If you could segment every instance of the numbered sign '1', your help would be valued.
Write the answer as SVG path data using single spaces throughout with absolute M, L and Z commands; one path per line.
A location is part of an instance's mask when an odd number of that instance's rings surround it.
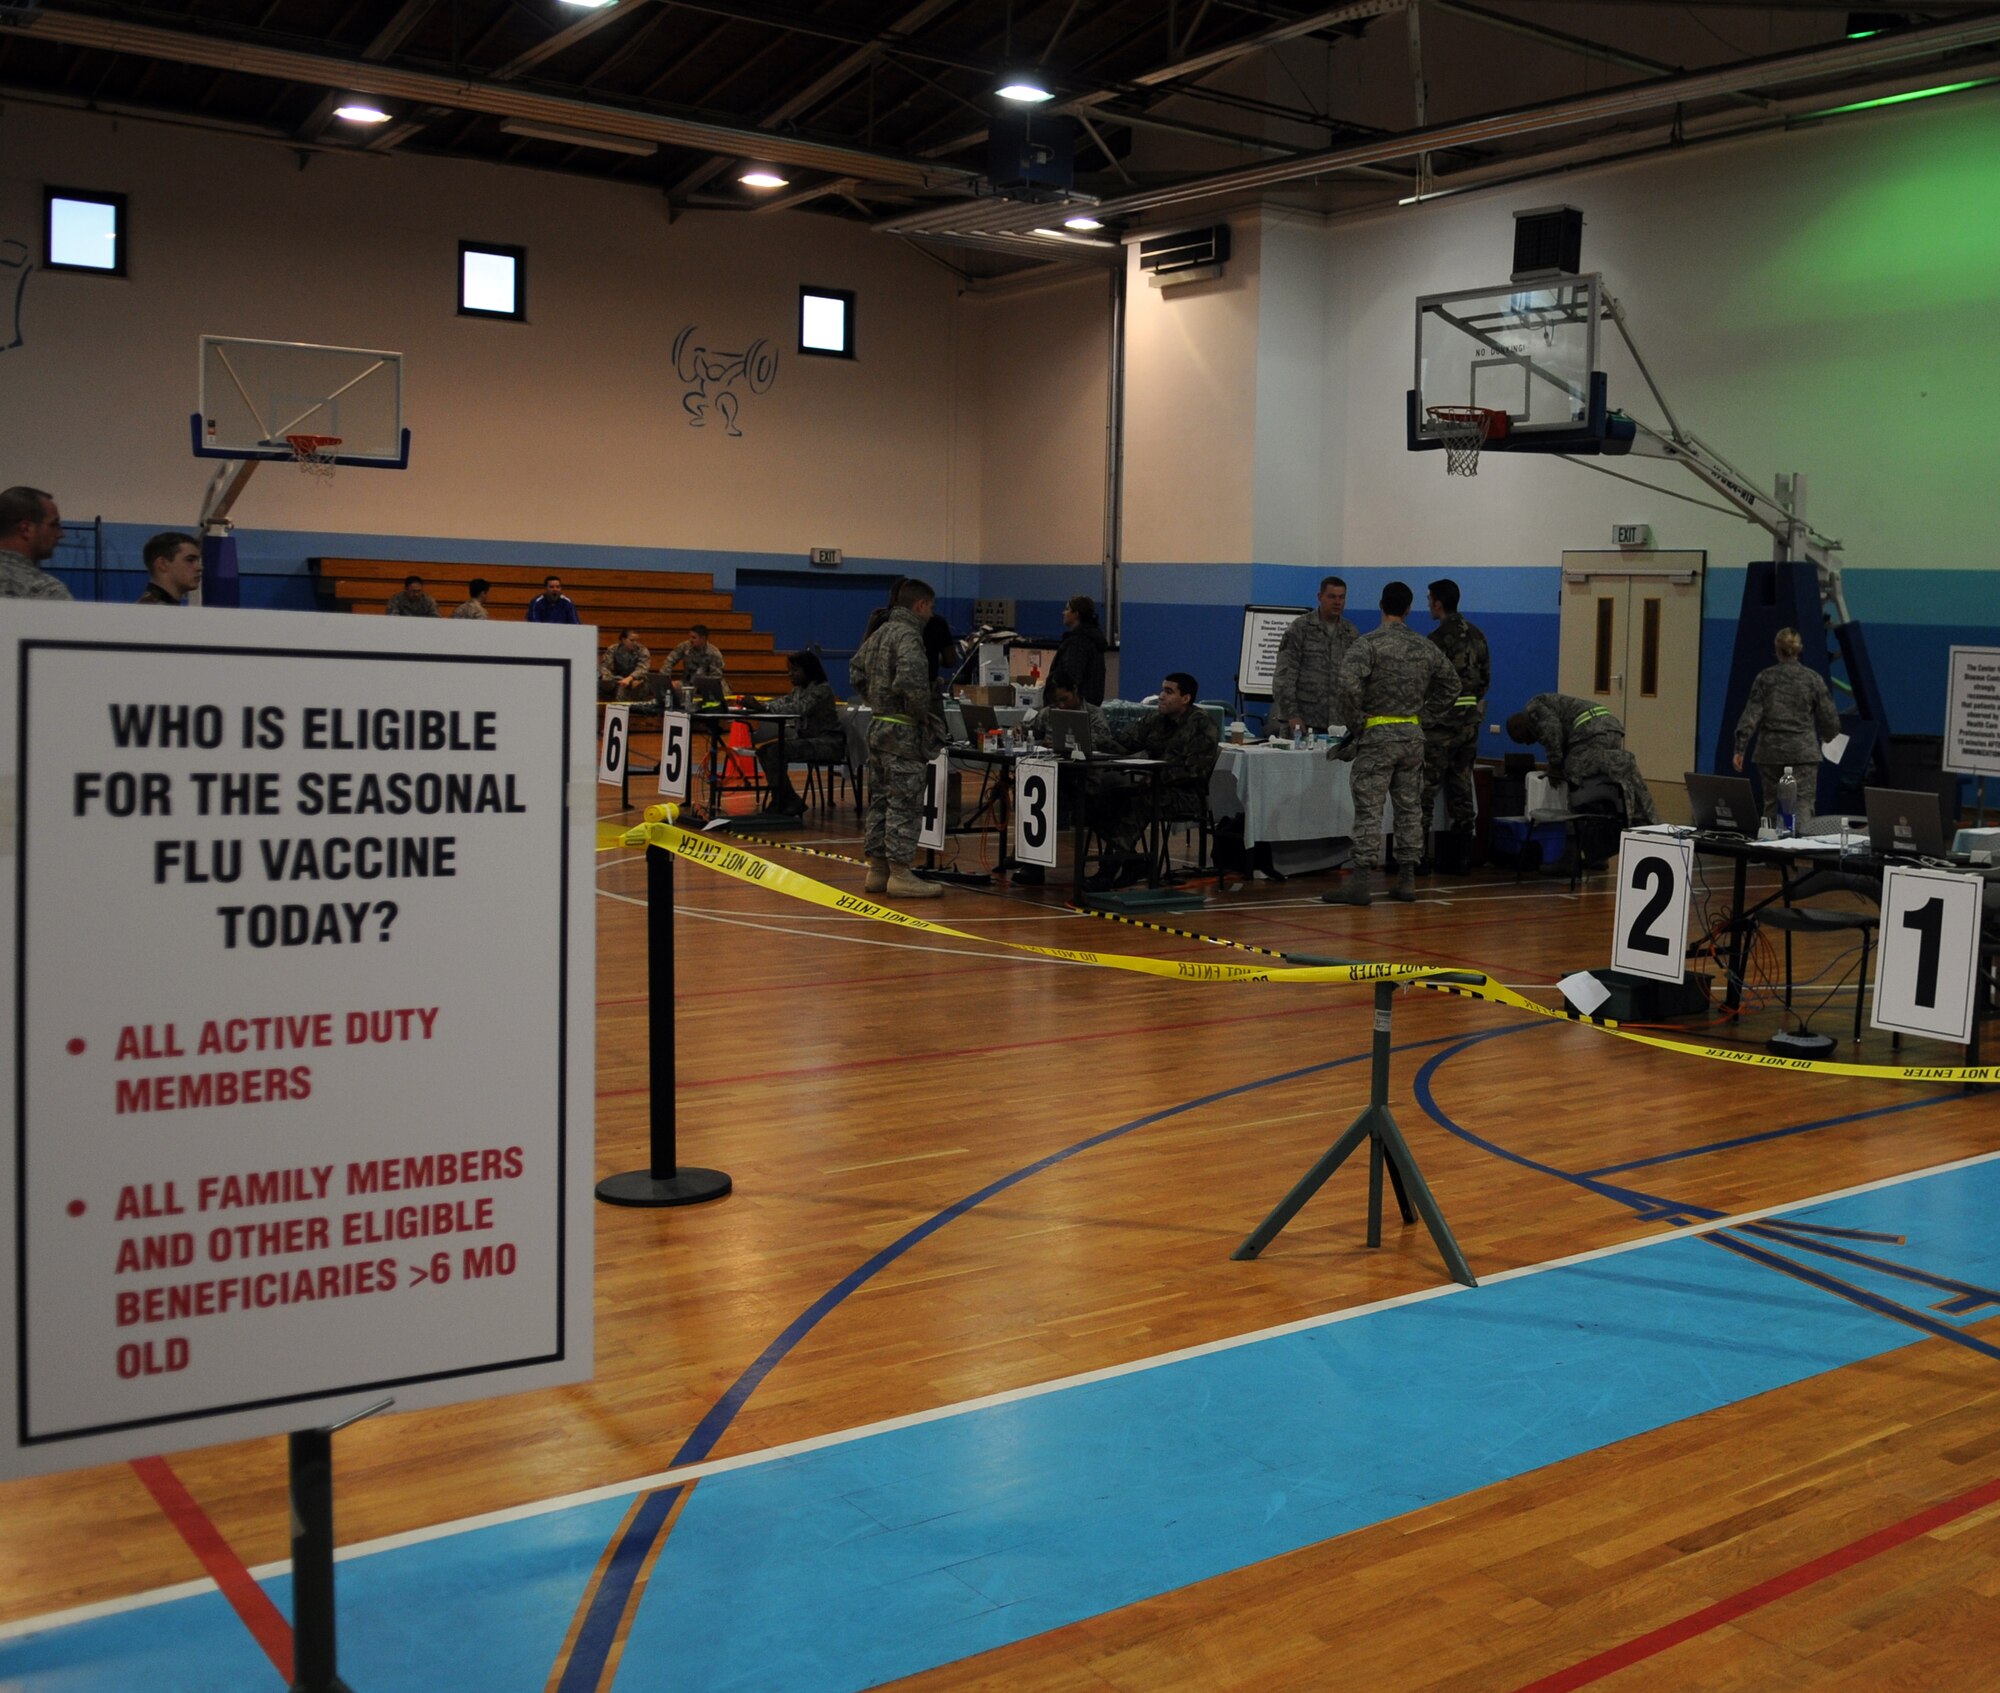
M 1621 836 L 1618 864 L 1618 888 L 1611 964 L 1614 970 L 1679 984 L 1684 977 L 1693 849 L 1691 841 L 1629 832 Z
M 946 798 L 949 773 L 949 751 L 942 751 L 927 765 L 917 843 L 920 848 L 942 850 L 945 844 Z
M 688 798 L 691 766 L 692 733 L 690 715 L 684 712 L 665 712 L 662 718 L 662 740 L 659 767 L 659 793 L 663 798 L 684 801 Z
M 1058 771 L 1054 761 L 1022 760 L 1015 768 L 1014 857 L 1022 863 L 1053 868 L 1057 858 L 1056 840 Z
M 605 706 L 598 775 L 599 783 L 620 787 L 624 780 L 629 749 L 629 704 L 610 704 Z
M 1983 881 L 1977 876 L 1911 866 L 1891 866 L 1885 870 L 1881 897 L 1879 952 L 1871 1021 L 1876 1028 L 1961 1042 L 1971 1039 L 1976 992 Z

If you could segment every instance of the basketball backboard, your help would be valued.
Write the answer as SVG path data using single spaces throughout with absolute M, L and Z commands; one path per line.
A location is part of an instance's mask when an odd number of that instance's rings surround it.
M 333 464 L 396 469 L 407 468 L 410 437 L 402 422 L 402 355 L 394 352 L 204 335 L 199 342 L 199 409 L 190 420 L 196 457 L 247 461 L 293 459 L 287 436 L 337 438 Z
M 1507 413 L 1506 429 L 1485 442 L 1487 451 L 1618 453 L 1630 448 L 1632 425 L 1609 413 L 1605 377 L 1599 366 L 1599 327 L 1605 313 L 1600 277 L 1595 273 L 1531 284 L 1511 283 L 1419 297 L 1416 302 L 1414 385 L 1408 397 L 1408 444 L 1412 451 L 1443 448 L 1446 431 L 1431 414 L 1432 407 L 1482 407 Z

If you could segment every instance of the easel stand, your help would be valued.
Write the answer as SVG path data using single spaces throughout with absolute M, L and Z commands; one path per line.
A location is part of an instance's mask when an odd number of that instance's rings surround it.
M 673 854 L 651 844 L 646 848 L 648 959 L 650 1125 L 650 1168 L 617 1174 L 597 1183 L 596 1194 L 601 1201 L 624 1206 L 655 1207 L 686 1205 L 719 1198 L 731 1192 L 732 1178 L 718 1170 L 677 1165 L 674 967 Z
M 1388 1106 L 1393 982 L 1376 983 L 1370 1100 L 1363 1112 L 1232 1255 L 1235 1260 L 1255 1260 L 1365 1139 L 1369 1146 L 1368 1247 L 1380 1247 L 1382 1232 L 1383 1169 L 1386 1160 L 1404 1224 L 1415 1221 L 1413 1201 L 1454 1279 L 1469 1287 L 1477 1284 Z
M 388 1407 L 394 1401 L 386 1399 L 338 1423 L 289 1434 L 289 1484 L 292 1530 L 293 1649 L 294 1671 L 289 1693 L 351 1693 L 337 1672 L 334 1570 L 332 1435 L 340 1429 Z

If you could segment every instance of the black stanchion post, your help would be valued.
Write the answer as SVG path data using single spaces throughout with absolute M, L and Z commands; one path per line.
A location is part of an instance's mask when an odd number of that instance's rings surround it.
M 645 1207 L 677 1206 L 717 1199 L 731 1192 L 732 1178 L 719 1170 L 678 1166 L 676 1146 L 673 853 L 651 844 L 646 849 L 647 883 L 650 1127 L 650 1167 L 609 1176 L 596 1186 L 597 1198 L 610 1204 Z
M 350 1693 L 337 1672 L 334 1591 L 332 1475 L 332 1429 L 320 1428 L 293 1432 L 289 1437 L 289 1483 L 291 1500 L 294 1672 L 290 1693 Z
M 1372 1248 L 1381 1244 L 1382 1176 L 1385 1159 L 1404 1223 L 1414 1222 L 1413 1203 L 1438 1247 L 1454 1279 L 1469 1287 L 1477 1284 L 1388 1106 L 1394 983 L 1378 982 L 1375 986 L 1370 1099 L 1368 1106 L 1231 1256 L 1237 1260 L 1254 1260 L 1364 1140 L 1369 1143 L 1369 1187 L 1367 1245 Z

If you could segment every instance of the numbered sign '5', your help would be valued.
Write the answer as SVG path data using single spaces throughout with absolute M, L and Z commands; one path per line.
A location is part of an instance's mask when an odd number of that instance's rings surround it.
M 1618 888 L 1611 962 L 1613 969 L 1644 977 L 1678 983 L 1684 978 L 1693 850 L 1691 841 L 1628 832 L 1621 836 L 1618 864 Z
M 659 768 L 659 794 L 665 798 L 684 801 L 688 796 L 690 775 L 692 736 L 690 715 L 684 712 L 665 712 L 662 718 L 662 741 Z

